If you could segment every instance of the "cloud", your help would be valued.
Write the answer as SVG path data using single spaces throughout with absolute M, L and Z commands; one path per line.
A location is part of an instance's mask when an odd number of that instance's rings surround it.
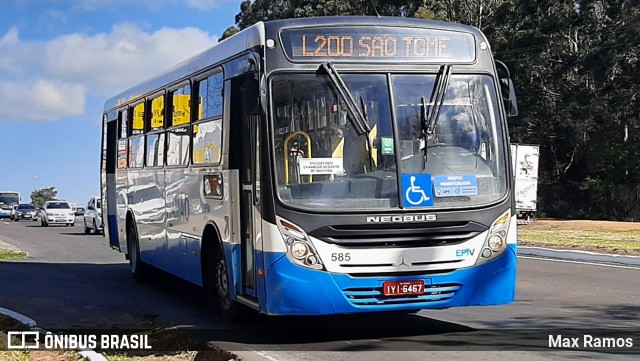
M 38 52 L 39 42 L 27 43 L 21 42 L 18 31 L 16 27 L 12 27 L 5 35 L 0 36 L 0 80 L 2 80 L 2 72 L 9 72 L 17 76 L 22 76 L 27 70 L 29 64 L 33 64 L 32 60 L 39 56 Z
M 3 36 L 0 39 L 0 46 L 13 45 L 18 43 L 19 39 L 18 31 L 16 27 L 14 26 Z
M 0 87 L 0 119 L 23 121 L 33 121 L 52 120 L 66 116 L 75 116 L 83 114 L 85 103 L 85 91 L 82 85 L 42 79 L 37 79 L 32 81 L 18 82 L 1 82 Z
M 134 24 L 113 26 L 111 32 L 89 35 L 77 33 L 57 37 L 47 42 L 29 42 L 20 40 L 17 29 L 13 28 L 0 38 L 0 120 L 55 120 L 66 116 L 82 114 L 86 98 L 91 96 L 105 98 L 140 82 L 170 67 L 211 47 L 218 39 L 197 28 L 165 28 L 152 32 L 146 32 Z M 17 105 L 31 111 L 14 111 Z
M 146 33 L 135 26 L 121 25 L 113 28 L 111 33 L 92 36 L 76 34 L 59 37 L 47 43 L 44 55 L 44 62 L 47 72 L 57 79 L 84 84 L 93 95 L 108 95 L 140 82 L 161 71 L 214 45 L 216 41 L 205 32 L 194 28 L 172 29 L 162 29 L 152 33 Z

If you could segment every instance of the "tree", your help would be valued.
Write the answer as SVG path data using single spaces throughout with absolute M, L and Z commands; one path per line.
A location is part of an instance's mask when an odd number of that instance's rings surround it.
M 369 15 L 374 16 L 378 13 L 383 16 L 412 16 L 423 1 L 387 0 L 253 0 L 244 0 L 240 6 L 240 11 L 235 18 L 237 26 L 242 30 L 260 21 L 264 21 L 280 19 L 321 16 Z
M 233 26 L 230 26 L 224 31 L 222 35 L 218 40 L 220 42 L 234 35 L 240 31 L 237 27 Z
M 46 188 L 35 190 L 31 193 L 31 201 L 34 206 L 38 208 L 44 205 L 48 201 L 55 199 L 58 193 L 55 187 Z

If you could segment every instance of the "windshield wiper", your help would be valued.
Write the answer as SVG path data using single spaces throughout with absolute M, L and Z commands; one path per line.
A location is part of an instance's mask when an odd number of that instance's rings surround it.
M 452 66 L 448 64 L 445 64 L 440 67 L 430 98 L 429 105 L 428 107 L 423 96 L 421 99 L 422 105 L 422 128 L 424 144 L 423 152 L 424 151 L 423 169 L 426 169 L 427 155 L 427 136 L 434 134 L 437 123 L 448 85 L 452 70 Z
M 349 115 L 357 135 L 360 136 L 372 132 L 364 113 L 363 109 L 359 108 L 354 98 L 339 74 L 335 69 L 331 63 L 325 63 L 319 67 L 325 71 L 341 97 L 344 101 Z M 364 103 L 360 105 L 364 107 Z
M 367 152 L 369 156 L 370 170 L 374 170 L 374 162 L 372 153 L 373 147 L 370 137 L 371 128 L 368 123 L 366 106 L 362 97 L 360 97 L 360 105 L 359 107 L 348 88 L 340 75 L 330 62 L 321 65 L 320 68 L 325 71 L 340 96 L 343 100 L 346 106 L 349 118 L 356 134 L 359 136 L 365 135 L 366 137 Z
M 451 65 L 446 64 L 441 66 L 429 101 L 430 106 L 428 108 L 425 103 L 424 98 L 422 98 L 423 112 L 423 130 L 428 136 L 434 133 L 440 110 L 442 106 L 451 74 L 452 69 Z

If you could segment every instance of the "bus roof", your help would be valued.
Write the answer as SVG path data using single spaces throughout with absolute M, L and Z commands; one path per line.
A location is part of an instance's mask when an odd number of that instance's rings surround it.
M 327 17 L 297 18 L 274 20 L 265 22 L 265 26 L 278 28 L 295 27 L 304 27 L 314 25 L 319 27 L 328 26 L 387 26 L 408 27 L 442 29 L 440 30 L 467 32 L 473 33 L 483 39 L 485 39 L 483 34 L 479 30 L 473 26 L 450 22 L 402 17 L 386 17 L 364 16 L 325 16 Z

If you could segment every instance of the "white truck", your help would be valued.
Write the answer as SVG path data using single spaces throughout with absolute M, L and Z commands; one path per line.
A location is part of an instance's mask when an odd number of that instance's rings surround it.
M 533 219 L 533 214 L 537 209 L 537 194 L 538 176 L 539 154 L 539 145 L 511 144 L 511 152 L 515 181 L 515 192 L 516 210 L 518 219 L 518 223 L 531 223 Z

